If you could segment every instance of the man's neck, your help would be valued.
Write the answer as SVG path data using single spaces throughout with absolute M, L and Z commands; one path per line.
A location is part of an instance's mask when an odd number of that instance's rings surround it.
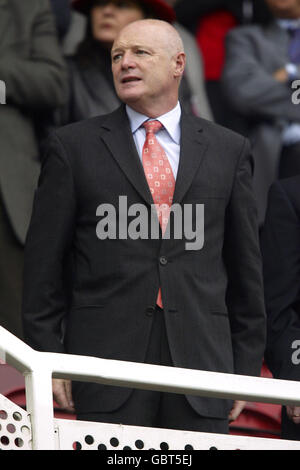
M 176 100 L 172 101 L 169 103 L 161 102 L 156 104 L 154 103 L 149 104 L 149 105 L 137 102 L 133 103 L 127 103 L 129 107 L 133 109 L 133 110 L 150 118 L 154 119 L 159 117 L 173 110 L 177 105 L 178 101 L 178 97 L 177 96 Z

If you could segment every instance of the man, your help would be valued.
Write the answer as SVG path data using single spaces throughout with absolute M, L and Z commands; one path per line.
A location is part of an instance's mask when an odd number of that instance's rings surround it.
M 68 55 L 68 62 L 70 69 L 70 94 L 69 103 L 62 115 L 62 123 L 66 124 L 111 112 L 120 106 L 120 101 L 116 94 L 112 78 L 110 51 L 115 38 L 120 30 L 128 24 L 139 19 L 153 18 L 163 20 L 174 24 L 182 38 L 188 58 L 189 65 L 185 70 L 185 74 L 181 82 L 179 94 L 181 103 L 187 110 L 207 119 L 213 119 L 204 87 L 202 60 L 194 38 L 186 29 L 174 22 L 175 16 L 174 9 L 163 0 L 73 0 L 72 5 L 74 22 L 65 44 L 65 49 Z M 78 47 L 74 47 L 77 42 Z
M 40 170 L 40 141 L 42 133 L 41 122 L 51 115 L 54 109 L 64 104 L 67 99 L 67 72 L 58 45 L 53 15 L 48 0 L 0 0 L 0 81 L 5 82 L 6 94 L 6 105 L 0 105 L 0 325 L 22 339 L 21 302 L 22 286 L 23 254 L 25 239 L 30 219 L 34 193 Z
M 185 64 L 185 56 L 180 36 L 170 24 L 155 20 L 142 20 L 126 26 L 115 41 L 112 50 L 112 67 L 117 94 L 126 105 L 111 114 L 70 125 L 58 130 L 50 142 L 37 192 L 28 240 L 25 268 L 24 321 L 27 338 L 32 347 L 44 350 L 96 356 L 104 358 L 241 374 L 259 374 L 264 350 L 265 324 L 261 268 L 254 201 L 251 188 L 252 168 L 248 143 L 243 138 L 202 119 L 186 115 L 178 103 L 178 90 Z M 76 412 L 79 419 L 228 433 L 228 418 L 232 405 L 231 401 L 133 390 L 115 387 L 73 383 L 73 393 Z M 68 254 L 72 255 L 73 273 L 70 308 L 63 289 L 63 263 Z M 55 380 L 54 395 L 60 404 L 72 410 L 69 381 Z M 203 248 L 201 216 L 201 205 L 205 205 L 205 239 Z M 237 416 L 244 403 L 236 402 L 230 417 Z M 65 338 L 61 341 L 61 321 L 65 321 Z M 183 209 L 183 218 L 175 220 L 175 212 Z M 162 229 L 156 237 L 157 215 Z M 133 215 L 140 211 L 139 223 Z
M 262 233 L 261 244 L 263 256 L 265 293 L 267 316 L 267 337 L 266 360 L 269 367 L 275 378 L 290 380 L 300 380 L 299 360 L 300 319 L 300 306 L 299 302 L 300 294 L 299 278 L 300 250 L 300 175 L 294 177 L 281 180 L 271 186 L 265 224 Z M 282 407 L 282 426 L 281 433 L 283 438 L 300 440 L 300 408 L 296 406 Z
M 292 99 L 292 82 L 300 77 L 300 0 L 265 0 L 273 14 L 273 20 L 266 26 L 253 25 L 237 28 L 227 35 L 227 54 L 223 77 L 224 90 L 236 111 L 247 118 L 250 128 L 249 132 L 253 146 L 253 153 L 255 162 L 254 185 L 259 211 L 259 223 L 263 224 L 270 185 L 279 177 L 285 178 L 300 173 L 300 107 L 293 104 Z

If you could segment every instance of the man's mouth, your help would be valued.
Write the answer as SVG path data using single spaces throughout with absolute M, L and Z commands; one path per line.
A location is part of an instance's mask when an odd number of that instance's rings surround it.
M 121 81 L 122 84 L 124 84 L 128 83 L 141 81 L 142 80 L 138 77 L 134 77 L 133 76 L 129 77 L 124 77 Z

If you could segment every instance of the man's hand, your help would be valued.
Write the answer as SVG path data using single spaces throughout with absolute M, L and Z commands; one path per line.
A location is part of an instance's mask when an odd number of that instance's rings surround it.
M 286 407 L 287 415 L 291 421 L 296 424 L 300 424 L 300 407 L 298 406 L 288 406 Z
M 287 70 L 283 67 L 284 68 L 279 69 L 273 74 L 273 78 L 278 81 L 282 83 L 286 83 L 288 81 L 289 77 Z
M 236 420 L 244 408 L 246 404 L 246 401 L 235 401 L 233 406 L 229 414 L 229 418 L 228 416 L 229 421 L 233 421 Z
M 75 412 L 74 404 L 72 399 L 71 384 L 71 380 L 53 379 L 52 381 L 53 395 L 55 400 L 59 406 L 63 409 L 68 412 L 73 413 Z

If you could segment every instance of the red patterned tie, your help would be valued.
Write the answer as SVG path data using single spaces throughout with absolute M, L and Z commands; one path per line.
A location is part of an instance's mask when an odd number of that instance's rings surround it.
M 175 179 L 167 156 L 163 148 L 159 143 L 155 135 L 163 126 L 159 121 L 155 120 L 156 121 L 146 121 L 143 125 L 146 130 L 146 139 L 144 144 L 142 157 L 145 174 L 153 199 L 157 212 L 162 231 L 164 235 L 167 226 L 170 212 L 170 208 L 172 204 L 175 185 Z M 161 289 L 159 289 L 157 301 L 157 305 L 163 308 L 161 294 Z

